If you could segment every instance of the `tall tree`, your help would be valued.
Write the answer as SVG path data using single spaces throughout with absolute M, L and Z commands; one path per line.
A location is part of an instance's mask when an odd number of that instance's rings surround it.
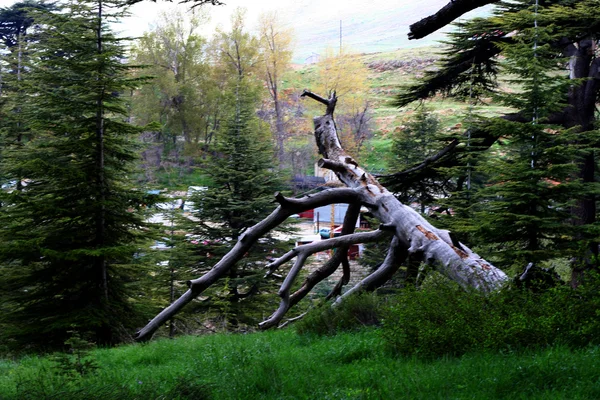
M 529 43 L 539 49 L 539 56 L 551 60 L 569 59 L 558 74 L 570 79 L 569 89 L 560 92 L 562 98 L 554 104 L 562 106 L 549 114 L 541 122 L 559 125 L 564 130 L 579 132 L 578 139 L 570 142 L 585 147 L 590 143 L 587 133 L 593 131 L 596 118 L 594 109 L 600 83 L 599 59 L 595 57 L 594 49 L 600 24 L 595 11 L 598 3 L 590 0 L 574 2 L 557 0 L 533 3 L 526 1 L 500 2 L 492 16 L 459 23 L 460 30 L 453 34 L 445 57 L 438 71 L 428 72 L 423 80 L 410 87 L 397 98 L 397 105 L 405 105 L 412 101 L 429 97 L 436 93 L 451 95 L 464 95 L 466 91 L 473 89 L 478 94 L 487 95 L 497 87 L 497 76 L 500 68 L 498 55 L 505 55 L 521 43 L 521 38 L 525 36 L 533 37 L 533 33 L 537 28 L 539 36 Z M 574 175 L 587 187 L 586 194 L 578 198 L 576 204 L 571 209 L 571 222 L 580 227 L 577 238 L 586 250 L 580 253 L 573 265 L 572 284 L 577 286 L 585 270 L 596 268 L 598 246 L 596 242 L 595 165 L 595 151 L 588 150 L 583 157 L 573 161 L 578 164 L 578 172 Z M 456 139 L 437 154 L 405 171 L 396 173 L 388 179 L 398 188 L 409 186 L 416 180 L 437 174 L 434 168 L 455 166 L 465 160 L 464 155 L 468 153 L 466 146 L 459 146 L 460 140 Z M 430 32 L 430 28 L 434 30 L 450 22 L 441 16 L 454 18 L 463 12 L 481 5 L 466 0 L 449 3 L 435 18 L 424 19 L 413 26 L 415 38 L 418 32 Z M 477 140 L 480 151 L 490 148 L 498 139 L 497 130 L 471 129 L 462 141 Z M 503 120 L 527 123 L 531 123 L 530 109 L 523 109 L 523 102 L 516 104 L 519 113 L 501 116 Z
M 134 111 L 139 123 L 146 124 L 154 121 L 160 124 L 159 140 L 166 146 L 167 153 L 172 152 L 176 162 L 179 162 L 181 153 L 188 156 L 197 156 L 210 146 L 219 121 L 219 93 L 208 62 L 206 51 L 206 40 L 197 32 L 206 18 L 199 10 L 194 10 L 189 15 L 180 12 L 162 15 L 161 19 L 153 29 L 138 39 L 132 51 L 134 62 L 148 66 L 139 73 L 154 76 L 153 81 L 136 92 L 134 98 Z
M 565 94 L 571 84 L 570 78 L 558 74 L 560 68 L 549 46 L 537 45 L 548 41 L 552 33 L 546 28 L 532 25 L 531 29 L 525 29 L 513 37 L 514 42 L 504 50 L 505 59 L 501 65 L 512 78 L 511 82 L 522 88 L 517 93 L 499 94 L 498 100 L 519 110 L 530 122 L 495 121 L 491 128 L 503 141 L 495 149 L 495 153 L 479 166 L 489 178 L 485 186 L 477 192 L 472 217 L 473 230 L 480 240 L 493 248 L 498 260 L 506 267 L 513 265 L 519 270 L 529 263 L 538 263 L 552 258 L 573 256 L 577 241 L 573 227 L 569 222 L 569 210 L 575 204 L 571 201 L 586 195 L 585 187 L 575 178 L 576 164 L 585 148 L 577 145 L 578 139 L 574 131 L 546 123 L 548 116 L 562 108 Z M 516 18 L 528 17 L 522 14 Z
M 121 93 L 138 85 L 138 80 L 128 78 L 129 67 L 124 64 L 125 50 L 123 43 L 111 33 L 107 24 L 122 15 L 121 5 L 115 3 L 99 1 L 95 2 L 66 2 L 60 12 L 43 14 L 44 30 L 36 51 L 27 94 L 31 103 L 25 123 L 36 134 L 33 139 L 3 159 L 6 170 L 14 176 L 24 176 L 29 184 L 23 190 L 2 194 L 0 241 L 0 273 L 2 277 L 2 322 L 11 328 L 3 333 L 18 343 L 42 346 L 61 346 L 69 330 L 75 329 L 92 334 L 94 340 L 106 344 L 127 338 L 127 329 L 138 322 L 134 311 L 137 295 L 132 286 L 142 271 L 133 265 L 141 238 L 142 216 L 134 210 L 144 203 L 142 193 L 129 188 L 127 175 L 136 157 L 131 136 L 140 130 L 125 122 L 127 111 Z
M 265 82 L 273 105 L 274 113 L 274 133 L 276 138 L 277 154 L 280 168 L 284 166 L 285 152 L 284 146 L 287 133 L 285 122 L 285 102 L 284 94 L 281 87 L 283 75 L 290 67 L 292 52 L 292 41 L 293 33 L 291 29 L 286 29 L 278 16 L 275 12 L 261 14 L 259 21 L 259 29 L 261 52 L 263 59 L 263 73 L 265 78 Z
M 0 149 L 5 152 L 11 149 L 20 147 L 30 133 L 23 122 L 23 109 L 25 105 L 24 85 L 26 85 L 30 48 L 36 39 L 34 32 L 37 25 L 33 16 L 32 10 L 50 10 L 54 8 L 53 4 L 31 1 L 17 2 L 10 7 L 0 9 L 0 61 L 0 95 L 2 99 L 0 106 L 0 127 L 2 131 Z M 15 184 L 18 190 L 22 189 L 21 179 L 17 177 Z
M 399 130 L 392 133 L 392 145 L 387 164 L 391 170 L 404 170 L 419 161 L 424 157 L 434 153 L 439 146 L 439 137 L 441 128 L 441 124 L 439 118 L 428 110 L 425 105 L 421 105 L 411 117 L 403 123 Z M 430 188 L 426 181 L 422 181 L 417 183 L 406 191 L 401 193 L 397 193 L 399 199 L 406 204 L 411 204 L 416 203 L 421 207 L 421 212 L 425 212 L 425 207 L 436 201 L 434 195 L 430 192 Z
M 258 118 L 256 112 L 261 102 L 261 85 L 258 76 L 252 73 L 258 71 L 257 39 L 244 30 L 244 12 L 238 9 L 232 18 L 231 31 L 217 33 L 215 53 L 217 66 L 225 78 L 225 117 L 220 127 L 215 154 L 210 158 L 207 172 L 215 184 L 205 191 L 197 193 L 194 202 L 198 209 L 194 216 L 199 219 L 195 232 L 198 237 L 197 252 L 203 256 L 198 263 L 199 269 L 195 272 L 208 270 L 215 260 L 226 253 L 244 230 L 261 220 L 268 212 L 273 193 L 281 187 L 281 181 L 273 167 L 274 153 L 268 127 Z M 269 292 L 269 285 L 259 285 L 265 272 L 261 264 L 265 256 L 264 249 L 275 244 L 275 240 L 269 235 L 257 250 L 247 255 L 239 265 L 229 271 L 226 280 L 220 288 L 210 292 L 212 299 L 207 306 L 229 315 L 227 323 L 256 323 L 261 314 L 261 293 Z

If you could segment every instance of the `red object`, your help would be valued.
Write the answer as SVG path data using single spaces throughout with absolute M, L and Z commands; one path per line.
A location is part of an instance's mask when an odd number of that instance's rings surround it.
M 310 209 L 312 210 L 309 210 L 302 212 L 298 214 L 300 218 L 313 219 L 314 217 L 314 209 Z
M 355 244 L 354 244 L 350 246 L 348 250 L 348 258 L 351 260 L 355 260 L 360 257 L 359 246 Z

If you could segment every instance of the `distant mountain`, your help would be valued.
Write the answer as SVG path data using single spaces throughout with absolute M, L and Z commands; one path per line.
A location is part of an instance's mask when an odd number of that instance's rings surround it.
M 295 30 L 296 36 L 296 50 L 294 54 L 294 63 L 304 64 L 316 58 L 310 56 L 321 54 L 327 46 L 338 50 L 340 43 L 340 22 L 341 20 L 342 46 L 355 52 L 368 53 L 390 51 L 400 48 L 411 48 L 432 45 L 445 37 L 444 33 L 452 28 L 447 28 L 442 32 L 437 32 L 424 39 L 408 41 L 409 25 L 437 11 L 446 4 L 448 0 L 393 1 L 387 0 L 347 0 L 342 7 L 337 1 L 315 0 L 297 0 L 293 6 L 285 10 L 286 17 Z M 467 14 L 464 19 L 489 13 L 490 7 Z

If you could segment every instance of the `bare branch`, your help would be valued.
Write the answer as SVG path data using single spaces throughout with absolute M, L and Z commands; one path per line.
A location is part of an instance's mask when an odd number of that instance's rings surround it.
M 330 276 L 347 258 L 348 246 L 341 246 L 335 254 L 333 254 L 327 262 L 319 268 L 311 273 L 305 280 L 300 288 L 290 296 L 290 307 L 292 307 L 305 297 L 314 287 L 318 283 Z M 360 213 L 360 205 L 356 204 L 350 204 L 343 221 L 341 234 L 342 236 L 353 233 L 355 225 Z
M 225 3 L 219 0 L 181 0 L 177 2 L 181 4 L 192 3 L 191 8 L 193 8 L 204 5 L 211 5 L 215 6 L 220 5 L 225 5 Z M 124 3 L 128 5 L 133 5 L 141 2 L 145 0 L 128 0 Z M 156 3 L 156 0 L 151 0 L 151 1 Z M 169 1 L 171 0 L 166 0 Z
M 296 257 L 310 256 L 315 253 L 343 246 L 348 246 L 354 244 L 377 241 L 385 235 L 391 232 L 387 229 L 379 229 L 374 231 L 357 233 L 322 240 L 299 246 L 290 251 L 267 266 L 273 271 L 286 262 Z
M 403 187 L 409 187 L 416 182 L 423 181 L 427 175 L 435 178 L 437 174 L 435 168 L 449 168 L 461 165 L 462 162 L 460 156 L 466 152 L 466 148 L 458 145 L 466 139 L 457 139 L 453 140 L 437 153 L 406 169 L 392 174 L 384 175 L 377 175 L 377 178 L 381 178 L 384 184 L 390 185 L 393 190 L 401 191 Z M 470 139 L 473 144 L 468 150 L 472 155 L 482 153 L 487 150 L 497 141 L 497 136 L 492 134 L 485 126 L 478 126 L 465 131 L 462 136 L 465 138 L 470 134 Z M 501 116 L 502 119 L 513 122 L 526 122 L 530 120 L 517 113 L 512 113 Z M 550 124 L 563 123 L 565 110 L 563 111 L 550 115 L 546 122 Z M 473 164 L 473 159 L 469 161 Z
M 374 231 L 361 233 L 357 233 L 319 241 L 297 247 L 271 264 L 269 268 L 274 268 L 296 256 L 296 261 L 287 276 L 280 288 L 279 293 L 281 300 L 279 308 L 266 320 L 259 324 L 259 328 L 266 329 L 278 324 L 290 307 L 290 296 L 289 292 L 293 282 L 304 265 L 308 257 L 317 252 L 342 246 L 347 246 L 358 243 L 366 243 L 376 241 L 389 234 L 389 230 L 384 228 Z
M 408 35 L 408 39 L 420 39 L 440 29 L 449 24 L 464 14 L 477 8 L 490 4 L 498 2 L 500 0 L 451 0 L 449 3 L 434 14 L 420 20 L 409 27 L 410 31 Z
M 309 311 L 306 311 L 295 317 L 287 319 L 285 322 L 278 326 L 278 328 L 282 328 L 286 326 L 290 323 L 294 322 L 303 318 L 308 312 Z
M 312 92 L 305 89 L 301 95 L 301 97 L 308 97 L 321 103 L 327 106 L 325 115 L 329 115 L 332 116 L 334 112 L 337 101 L 336 91 L 331 92 L 329 99 L 326 99 Z
M 313 208 L 336 203 L 360 203 L 359 191 L 346 188 L 336 188 L 298 199 L 287 198 L 278 193 L 274 196 L 280 206 L 261 222 L 246 230 L 232 249 L 208 272 L 200 278 L 188 281 L 189 290 L 184 293 L 181 297 L 162 311 L 155 317 L 142 329 L 135 334 L 136 341 L 148 341 L 157 329 L 218 279 L 226 274 L 235 263 L 240 260 L 258 239 L 279 225 L 291 215 Z
M 305 89 L 304 89 L 303 93 L 299 96 L 302 97 L 308 97 L 321 103 L 327 106 L 329 106 L 329 100 L 322 97 L 312 92 Z
M 397 237 L 394 237 L 391 242 L 387 255 L 382 264 L 376 271 L 369 275 L 364 279 L 337 299 L 334 304 L 336 305 L 341 303 L 343 299 L 351 295 L 364 290 L 371 291 L 382 285 L 390 279 L 398 269 L 403 261 L 406 259 L 409 253 L 407 248 L 403 247 L 398 241 Z
M 344 286 L 349 283 L 350 279 L 350 267 L 348 258 L 346 253 L 341 261 L 343 269 L 343 274 L 329 294 L 326 297 L 326 301 L 334 297 L 341 295 L 341 291 Z

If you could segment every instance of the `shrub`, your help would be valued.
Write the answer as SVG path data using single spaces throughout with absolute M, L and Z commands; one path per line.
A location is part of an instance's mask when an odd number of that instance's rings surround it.
M 296 325 L 296 331 L 301 334 L 332 335 L 340 331 L 347 331 L 356 330 L 368 326 L 374 326 L 380 324 L 383 307 L 385 303 L 385 299 L 374 293 L 364 293 L 348 297 L 339 305 L 331 308 L 330 303 L 326 303 L 321 307 L 312 310 L 301 320 Z
M 528 348 L 540 348 L 556 344 L 579 347 L 592 343 L 600 343 L 600 295 L 596 289 L 599 281 L 595 278 L 576 290 L 563 286 L 537 293 L 511 288 L 486 296 L 480 293 L 466 291 L 446 283 L 436 282 L 421 290 L 406 289 L 397 296 L 394 305 L 387 308 L 382 321 L 382 336 L 394 351 L 402 355 L 418 354 L 428 358 L 446 355 L 460 355 L 473 351 L 490 350 L 495 351 L 518 350 Z

